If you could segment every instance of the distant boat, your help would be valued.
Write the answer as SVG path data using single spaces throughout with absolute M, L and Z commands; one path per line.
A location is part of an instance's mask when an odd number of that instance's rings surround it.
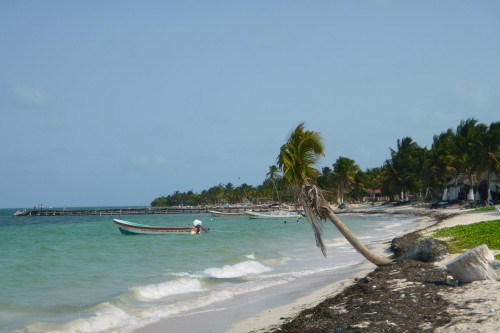
M 129 235 L 134 234 L 153 234 L 157 235 L 164 234 L 197 234 L 201 233 L 201 221 L 197 220 L 193 223 L 194 227 L 163 227 L 151 226 L 117 219 L 113 219 L 113 222 L 118 226 L 120 233 Z M 197 228 L 195 222 L 198 221 L 199 228 Z
M 207 211 L 212 215 L 215 216 L 245 216 L 248 215 L 244 212 L 224 212 L 212 210 Z
M 22 210 L 18 210 L 12 215 L 15 216 L 26 216 L 30 214 L 30 212 L 28 212 L 25 208 L 24 210 L 20 211 Z
M 260 212 L 246 211 L 245 213 L 252 219 L 282 219 L 291 218 L 289 219 L 301 218 L 303 215 L 297 212 L 293 211 L 286 211 L 276 210 L 278 211 Z

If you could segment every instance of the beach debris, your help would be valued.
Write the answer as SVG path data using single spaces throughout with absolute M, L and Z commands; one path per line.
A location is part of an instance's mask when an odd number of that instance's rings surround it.
M 449 286 L 457 287 L 459 286 L 459 282 L 458 280 L 453 278 L 452 276 L 448 275 L 446 279 L 446 284 Z
M 401 258 L 404 259 L 409 259 L 421 261 L 426 262 L 430 262 L 438 260 L 445 254 L 448 252 L 446 246 L 440 242 L 432 238 L 425 238 L 418 241 L 409 247 L 408 249 Z
M 368 321 L 363 321 L 357 324 L 352 325 L 352 328 L 366 328 L 370 326 L 370 322 Z
M 451 275 L 460 282 L 464 282 L 466 283 L 481 280 L 496 280 L 498 277 L 491 265 L 494 259 L 494 257 L 487 245 L 483 244 L 466 252 L 449 261 L 446 266 Z

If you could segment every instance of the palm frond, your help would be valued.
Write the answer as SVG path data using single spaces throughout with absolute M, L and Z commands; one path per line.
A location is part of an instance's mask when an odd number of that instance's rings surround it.
M 303 205 L 306 217 L 312 228 L 314 233 L 316 242 L 316 246 L 321 250 L 322 254 L 326 257 L 326 248 L 323 242 L 322 238 L 322 234 L 323 222 L 325 219 L 321 212 L 321 206 L 326 202 L 323 196 L 321 191 L 317 186 L 311 185 L 306 181 L 303 185 L 301 189 L 300 194 L 301 201 Z

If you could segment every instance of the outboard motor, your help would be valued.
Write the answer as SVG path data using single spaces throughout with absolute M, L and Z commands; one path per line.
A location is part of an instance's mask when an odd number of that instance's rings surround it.
M 209 228 L 202 226 L 202 221 L 195 219 L 193 222 L 193 227 L 196 228 L 196 234 L 198 234 L 203 230 L 204 232 L 208 232 Z

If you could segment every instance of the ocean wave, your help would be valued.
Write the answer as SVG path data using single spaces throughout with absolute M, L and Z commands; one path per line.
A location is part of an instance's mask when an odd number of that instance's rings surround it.
M 170 296 L 195 292 L 201 292 L 205 290 L 202 286 L 199 279 L 193 278 L 180 278 L 180 279 L 149 285 L 131 288 L 133 294 L 136 299 L 143 302 L 154 301 L 165 298 Z
M 202 275 L 206 277 L 213 278 L 236 278 L 259 274 L 273 270 L 271 268 L 264 265 L 257 261 L 250 260 L 233 265 L 226 265 L 221 268 L 209 268 L 203 271 Z
M 21 330 L 17 330 L 12 333 L 26 332 L 35 333 L 49 332 L 54 333 L 76 333 L 74 332 L 84 333 L 107 332 L 111 329 L 115 331 L 119 328 L 125 328 L 134 320 L 131 316 L 123 310 L 110 303 L 106 302 L 95 306 L 92 310 L 93 314 L 86 317 L 81 317 L 62 324 L 56 324 L 39 322 L 35 322 L 28 325 Z
M 330 267 L 319 267 L 311 269 L 275 273 L 269 268 L 256 261 L 246 261 L 233 265 L 228 265 L 221 268 L 212 268 L 205 270 L 204 274 L 222 278 L 253 275 L 253 279 L 234 284 L 226 283 L 219 285 L 213 285 L 211 289 L 203 289 L 199 279 L 190 277 L 183 277 L 175 280 L 157 284 L 132 288 L 133 294 L 138 301 L 160 301 L 144 307 L 137 304 L 131 307 L 105 302 L 89 309 L 82 313 L 80 318 L 61 324 L 33 323 L 24 328 L 23 332 L 26 331 L 36 333 L 46 332 L 61 333 L 70 333 L 79 332 L 86 333 L 109 332 L 131 332 L 135 329 L 158 321 L 162 319 L 186 313 L 192 313 L 198 311 L 210 311 L 207 306 L 231 299 L 239 295 L 258 291 L 287 283 L 319 273 L 324 273 L 354 265 L 355 261 L 341 264 Z M 204 291 L 198 297 L 170 302 L 163 302 L 170 295 L 186 293 L 192 291 Z
M 339 237 L 331 240 L 328 240 L 324 241 L 326 247 L 345 247 L 349 245 L 348 241 L 343 237 Z
M 276 266 L 283 265 L 291 261 L 291 258 L 289 257 L 280 257 L 282 258 L 277 258 L 267 259 L 263 261 L 265 265 Z
M 391 224 L 386 224 L 380 228 L 375 229 L 378 231 L 379 231 L 392 229 L 400 227 L 404 224 L 401 223 L 389 223 Z

